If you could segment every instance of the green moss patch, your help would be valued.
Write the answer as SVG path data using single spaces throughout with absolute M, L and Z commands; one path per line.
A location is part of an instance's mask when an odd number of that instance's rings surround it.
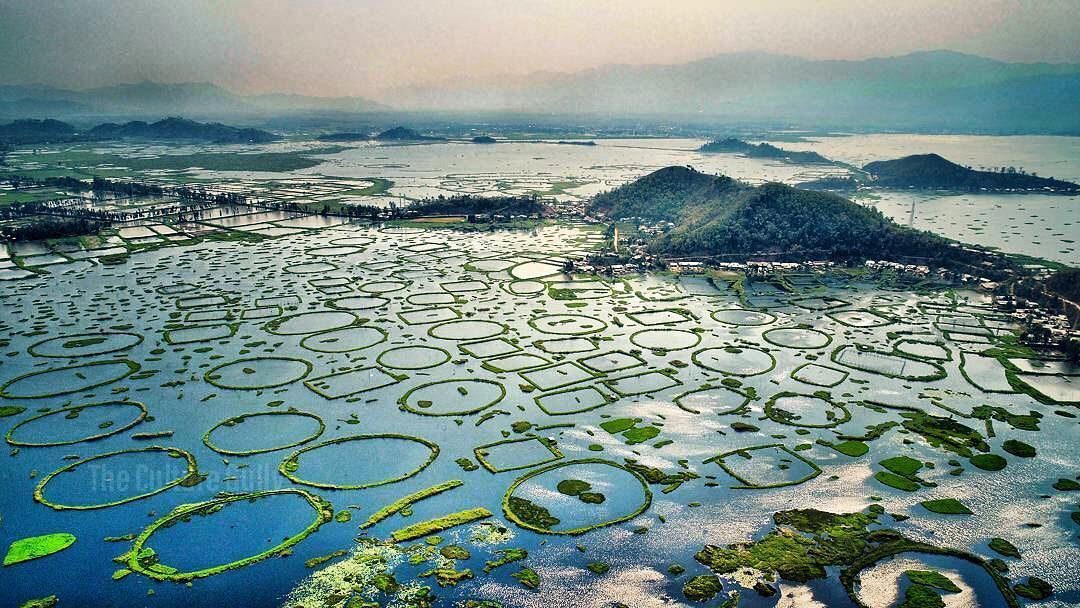
M 958 500 L 951 498 L 946 498 L 919 502 L 923 507 L 929 511 L 934 513 L 950 515 L 971 515 L 974 513 Z
M 19 563 L 47 556 L 66 549 L 76 541 L 76 537 L 68 533 L 53 533 L 40 536 L 23 538 L 12 542 L 3 560 L 3 566 L 9 566 Z

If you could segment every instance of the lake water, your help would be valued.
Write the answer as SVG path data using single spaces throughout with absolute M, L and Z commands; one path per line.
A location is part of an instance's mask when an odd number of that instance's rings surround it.
M 795 293 L 753 282 L 744 298 L 768 307 L 768 315 L 723 312 L 746 304 L 732 288 L 693 277 L 647 276 L 608 281 L 558 275 L 561 260 L 596 243 L 581 226 L 555 225 L 532 232 L 460 233 L 344 224 L 254 243 L 209 243 L 136 254 L 119 268 L 86 264 L 62 273 L 3 283 L 0 318 L 6 356 L 0 364 L 0 405 L 27 409 L 0 422 L 6 430 L 45 410 L 128 398 L 145 404 L 148 416 L 139 422 L 132 406 L 84 411 L 18 429 L 14 439 L 39 444 L 107 434 L 99 440 L 46 447 L 21 447 L 0 465 L 0 544 L 45 533 L 70 532 L 79 540 L 64 552 L 2 569 L 0 594 L 6 606 L 53 593 L 67 606 L 306 606 L 340 605 L 351 595 L 401 605 L 418 585 L 432 585 L 442 607 L 467 598 L 498 600 L 509 606 L 689 606 L 680 588 L 692 576 L 708 572 L 692 556 L 706 543 L 724 545 L 762 537 L 776 511 L 794 508 L 859 511 L 876 502 L 911 519 L 880 522 L 917 540 L 994 557 L 985 543 L 996 535 L 1019 546 L 1023 560 L 1009 560 L 1012 577 L 1035 574 L 1053 583 L 1058 594 L 1046 606 L 1076 605 L 1080 594 L 1074 566 L 1080 559 L 1077 529 L 1067 514 L 1076 508 L 1075 493 L 1053 490 L 1056 479 L 1076 477 L 1080 460 L 1076 420 L 1053 413 L 1074 405 L 1043 405 L 1024 393 L 986 392 L 963 377 L 959 366 L 970 335 L 1001 333 L 1007 326 L 978 294 L 894 291 L 835 277 L 798 277 Z M 104 537 L 137 534 L 179 505 L 209 500 L 219 492 L 305 489 L 352 513 L 351 522 L 328 522 L 282 555 L 184 585 L 133 574 L 110 580 L 130 542 L 105 542 Z M 284 493 L 236 503 L 153 533 L 148 542 L 165 565 L 181 569 L 202 568 L 265 552 L 311 523 L 315 513 L 298 493 Z M 991 451 L 1008 459 L 1005 471 L 983 471 L 915 434 L 890 429 L 854 459 L 819 443 L 900 417 L 901 410 L 864 407 L 864 400 L 915 408 L 954 418 L 985 436 Z M 709 459 L 726 451 L 778 443 L 821 468 L 822 474 L 794 486 L 748 490 Z M 502 531 L 475 522 L 443 531 L 441 547 L 455 542 L 472 554 L 452 565 L 471 569 L 476 578 L 442 589 L 422 573 L 448 562 L 422 540 L 393 546 L 358 544 L 357 538 L 382 539 L 411 524 L 482 506 Z M 584 169 L 601 158 L 600 150 L 528 144 L 517 161 L 524 171 L 527 155 L 559 155 L 551 171 L 591 171 L 614 184 L 676 157 L 706 161 L 694 152 L 628 147 L 613 152 L 625 168 Z M 529 475 L 512 493 L 547 508 L 561 530 L 612 520 L 626 520 L 576 536 L 539 534 L 509 521 L 501 506 L 515 479 Z M 835 350 L 858 345 L 884 353 L 868 365 L 941 369 L 945 377 L 932 380 L 893 378 L 830 360 Z M 934 465 L 918 474 L 933 486 L 906 493 L 873 480 L 882 460 L 903 454 Z M 671 473 L 688 470 L 700 475 L 667 494 L 656 484 L 643 511 L 641 483 L 621 466 L 629 458 Z M 834 576 L 805 585 L 781 583 L 783 603 L 791 593 L 800 606 L 843 606 L 847 600 Z M 726 376 L 761 397 L 730 414 L 744 399 L 692 400 L 694 413 L 675 403 L 681 394 L 719 384 Z M 385 505 L 407 495 L 456 478 L 464 485 L 416 502 L 408 516 L 394 515 L 362 531 L 357 526 Z M 983 403 L 1042 416 L 1038 433 L 966 417 Z M 763 485 L 802 478 L 805 471 L 763 451 L 744 470 Z M 72 506 L 118 501 L 117 506 L 91 510 L 55 510 L 33 500 L 34 490 L 49 473 L 86 458 L 135 448 L 143 451 L 95 459 L 45 485 L 44 498 Z M 930 365 L 889 354 L 905 338 L 939 343 L 950 359 Z M 977 598 L 997 592 L 977 573 L 953 563 L 933 564 Z M 184 449 L 208 478 L 198 485 L 165 487 L 184 472 L 185 460 L 148 447 Z M 918 505 L 921 500 L 956 497 L 975 513 L 971 516 L 934 515 Z M 396 155 L 418 168 L 435 165 L 426 146 L 349 154 Z M 605 500 L 589 503 L 558 491 L 563 479 L 582 480 Z M 462 146 L 461 172 L 495 169 L 479 147 Z M 484 573 L 484 563 L 510 547 L 527 549 L 528 559 Z M 765 405 L 783 391 L 803 394 L 792 420 Z M 891 598 L 897 570 L 879 564 L 881 583 L 865 591 L 873 598 Z M 622 418 L 656 435 L 641 441 L 599 425 Z M 741 588 L 744 606 L 774 605 L 731 577 L 724 577 L 725 592 Z M 850 413 L 850 420 L 812 410 L 821 390 Z M 292 410 L 321 418 L 280 415 L 277 425 L 260 418 L 220 425 L 244 414 Z M 1035 446 L 1038 458 L 1014 458 L 1000 448 L 1010 438 Z M 383 567 L 391 569 L 403 589 L 388 597 L 374 585 Z M 540 589 L 531 592 L 510 576 L 525 565 L 540 574 Z M 543 287 L 573 288 L 582 298 L 556 301 Z M 810 361 L 836 370 L 831 374 L 791 375 Z M 347 553 L 310 569 L 303 562 L 336 551 Z M 529 366 L 512 372 L 486 361 L 527 354 L 502 364 Z M 211 445 L 253 455 L 215 453 L 202 439 L 214 427 Z M 802 324 L 821 333 L 765 334 Z M 603 576 L 584 569 L 592 561 L 612 566 Z M 1046 369 L 1075 382 L 1067 367 L 1052 364 Z M 542 469 L 590 457 L 615 464 L 585 463 Z M 862 327 L 867 308 L 877 313 L 875 327 Z M 715 156 L 716 167 L 751 162 Z M 181 344 L 165 336 L 194 327 Z M 477 447 L 496 471 L 478 467 Z M 69 367 L 118 359 L 129 364 Z M 132 433 L 172 433 L 139 441 Z M 673 562 L 687 568 L 683 575 L 667 574 Z M 377 437 L 320 445 L 358 435 Z M 342 331 L 343 322 L 371 331 Z M 759 429 L 735 432 L 736 421 Z M 528 440 L 499 449 L 505 439 Z M 958 458 L 962 475 L 948 474 Z M 971 377 L 993 377 L 993 367 Z

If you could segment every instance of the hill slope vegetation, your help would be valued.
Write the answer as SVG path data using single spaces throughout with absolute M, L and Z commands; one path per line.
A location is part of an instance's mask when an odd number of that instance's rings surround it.
M 589 213 L 608 218 L 636 217 L 673 222 L 676 226 L 648 244 L 651 250 L 668 255 L 691 256 L 728 254 L 785 253 L 808 251 L 839 258 L 893 258 L 906 256 L 933 259 L 966 259 L 975 255 L 936 235 L 899 226 L 874 209 L 856 204 L 835 194 L 803 190 L 777 183 L 752 186 L 724 176 L 707 175 L 685 167 L 668 167 L 594 198 L 589 205 Z

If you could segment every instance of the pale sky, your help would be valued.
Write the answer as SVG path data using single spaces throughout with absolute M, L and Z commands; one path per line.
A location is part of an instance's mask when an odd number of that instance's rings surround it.
M 0 84 L 40 83 L 67 88 L 83 88 L 143 80 L 212 82 L 241 93 L 286 92 L 314 95 L 373 95 L 394 87 L 450 81 L 490 79 L 502 75 L 576 71 L 611 64 L 679 63 L 722 53 L 754 50 L 824 59 L 852 59 L 903 54 L 919 50 L 948 49 L 1010 61 L 1080 62 L 1080 0 L 312 0 L 0 0 Z

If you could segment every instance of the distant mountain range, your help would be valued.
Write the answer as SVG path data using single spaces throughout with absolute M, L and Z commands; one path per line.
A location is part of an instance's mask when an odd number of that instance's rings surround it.
M 199 117 L 272 116 L 297 113 L 316 112 L 354 113 L 388 110 L 387 106 L 361 97 L 315 97 L 289 94 L 239 95 L 213 84 L 200 83 L 163 84 L 151 82 L 141 82 L 77 91 L 41 86 L 0 86 L 0 118 L 55 118 L 68 119 L 102 117 L 154 117 L 179 114 Z
M 570 74 L 543 73 L 488 82 L 402 88 L 387 96 L 399 109 L 484 110 L 663 117 L 686 120 L 788 123 L 806 127 L 834 129 L 908 129 L 974 132 L 1051 132 L 1080 134 L 1080 64 L 1009 63 L 948 51 L 928 51 L 893 57 L 858 60 L 816 60 L 754 52 L 726 54 L 687 63 L 671 65 L 613 65 Z
M 756 52 L 725 54 L 687 63 L 667 65 L 611 65 L 574 73 L 541 73 L 470 82 L 463 78 L 434 85 L 392 89 L 378 96 L 387 105 L 362 97 L 316 97 L 288 94 L 240 95 L 209 83 L 164 84 L 145 82 L 77 91 L 41 86 L 0 86 L 0 118 L 58 118 L 63 120 L 126 119 L 178 115 L 217 120 L 322 114 L 406 112 L 507 115 L 568 116 L 591 119 L 590 125 L 606 119 L 643 118 L 652 124 L 793 126 L 823 130 L 907 130 L 964 132 L 1080 134 L 1080 64 L 1010 63 L 949 51 L 925 51 L 901 56 L 858 60 L 815 60 Z

